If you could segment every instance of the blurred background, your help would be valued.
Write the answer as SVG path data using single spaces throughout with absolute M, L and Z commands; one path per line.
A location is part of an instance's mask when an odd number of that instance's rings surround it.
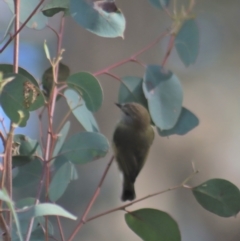
M 174 49 L 166 66 L 178 76 L 181 81 L 184 91 L 184 106 L 191 110 L 200 120 L 200 125 L 185 136 L 160 137 L 157 134 L 147 162 L 136 182 L 136 193 L 138 198 L 179 184 L 192 173 L 191 162 L 195 162 L 196 168 L 201 171 L 190 181 L 189 185 L 194 186 L 212 178 L 222 178 L 230 181 L 240 188 L 240 96 L 240 50 L 239 45 L 240 41 L 239 14 L 240 4 L 239 0 L 202 0 L 197 2 L 195 9 L 196 18 L 200 33 L 200 52 L 195 65 L 185 68 Z M 152 41 L 171 24 L 167 15 L 151 6 L 147 0 L 130 1 L 124 0 L 115 2 L 125 15 L 127 23 L 125 38 L 109 39 L 98 37 L 83 29 L 69 17 L 67 17 L 63 41 L 64 54 L 63 63 L 69 66 L 72 73 L 83 71 L 95 72 L 128 57 L 139 50 Z M 203 209 L 197 202 L 189 190 L 181 189 L 166 193 L 131 206 L 127 210 L 134 210 L 145 207 L 158 209 L 167 212 L 178 222 L 183 241 L 240 241 L 240 217 L 230 218 L 221 218 Z M 92 195 L 112 154 L 111 151 L 105 158 L 82 166 L 78 166 L 79 179 L 71 183 L 66 193 L 59 201 L 66 209 L 80 217 Z M 56 37 L 50 29 L 46 28 L 40 31 L 25 29 L 21 32 L 20 61 L 20 66 L 25 68 L 39 80 L 49 64 L 44 55 L 43 42 L 46 38 L 53 57 L 56 52 Z M 76 240 L 102 240 L 107 241 L 114 240 L 118 241 L 127 240 L 136 241 L 141 240 L 125 224 L 123 211 L 118 211 L 90 222 L 83 227 Z M 111 142 L 113 130 L 120 116 L 119 110 L 114 105 L 118 98 L 119 82 L 107 76 L 99 76 L 100 81 L 105 95 L 103 105 L 96 115 L 101 131 Z M 122 189 L 121 182 L 115 163 L 111 168 L 103 185 L 100 195 L 90 213 L 89 217 L 123 204 L 120 199 Z M 141 61 L 147 64 L 160 64 L 167 48 L 168 38 L 144 54 L 140 56 Z M 129 63 L 113 71 L 120 77 L 132 75 L 141 77 L 145 70 L 136 64 Z M 0 30 L 2 34 L 12 16 L 5 2 L 0 1 Z M 37 138 L 36 118 L 34 114 L 30 120 L 31 126 L 17 131 L 28 134 L 32 138 Z M 64 101 L 60 99 L 56 114 L 56 123 L 60 122 L 61 118 L 68 108 Z M 0 56 L 1 63 L 12 63 L 12 49 L 10 45 Z M 67 237 L 75 227 L 75 222 L 62 219 Z M 72 125 L 70 135 L 82 129 L 72 116 Z M 50 20 L 49 25 L 58 29 L 59 25 L 59 14 Z

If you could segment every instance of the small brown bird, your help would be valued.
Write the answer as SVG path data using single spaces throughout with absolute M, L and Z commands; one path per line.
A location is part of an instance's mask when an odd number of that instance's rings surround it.
M 154 133 L 153 129 L 151 125 L 151 121 L 150 116 L 147 110 L 141 105 L 136 103 L 132 103 L 120 104 L 116 103 L 123 113 L 122 117 L 120 121 L 117 125 L 113 135 L 113 148 L 118 166 L 120 170 L 123 174 L 123 184 L 122 201 L 132 200 L 136 198 L 134 187 L 135 180 L 142 168 L 147 158 L 149 150 L 154 138 Z

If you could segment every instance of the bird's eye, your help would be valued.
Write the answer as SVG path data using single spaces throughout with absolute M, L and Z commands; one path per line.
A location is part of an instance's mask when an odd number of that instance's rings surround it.
M 124 113 L 128 116 L 129 116 L 131 115 L 127 112 Z

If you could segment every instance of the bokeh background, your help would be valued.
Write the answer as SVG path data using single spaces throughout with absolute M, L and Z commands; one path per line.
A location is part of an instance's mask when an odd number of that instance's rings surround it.
M 197 2 L 195 12 L 200 33 L 200 52 L 195 65 L 185 68 L 174 49 L 166 66 L 180 78 L 184 91 L 184 105 L 198 116 L 201 124 L 185 136 L 156 137 L 147 162 L 136 182 L 136 192 L 138 198 L 179 184 L 192 173 L 191 162 L 201 171 L 189 182 L 192 187 L 212 178 L 222 178 L 230 181 L 240 187 L 240 53 L 240 30 L 239 26 L 240 18 L 240 2 L 236 0 L 202 0 Z M 83 71 L 95 72 L 123 59 L 138 51 L 153 40 L 171 24 L 167 14 L 152 7 L 147 0 L 130 1 L 124 0 L 118 0 L 117 4 L 126 17 L 127 23 L 125 38 L 109 39 L 101 38 L 90 33 L 79 26 L 69 16 L 66 21 L 63 44 L 65 50 L 63 62 L 69 66 L 72 73 Z M 240 217 L 230 218 L 222 218 L 210 213 L 202 208 L 195 200 L 190 190 L 182 189 L 163 194 L 129 207 L 128 210 L 135 210 L 142 207 L 156 208 L 167 212 L 178 222 L 183 241 L 240 241 Z M 80 217 L 92 195 L 111 156 L 111 151 L 106 158 L 78 167 L 79 179 L 71 183 L 68 190 L 58 203 Z M 56 37 L 49 28 L 39 31 L 24 29 L 21 33 L 20 60 L 20 66 L 25 68 L 40 81 L 42 74 L 49 64 L 44 55 L 43 42 L 45 38 L 54 56 L 56 52 Z M 125 224 L 123 211 L 118 211 L 90 222 L 84 226 L 76 239 L 90 241 L 94 240 L 115 241 L 127 240 L 136 241 L 141 240 Z M 107 76 L 99 76 L 104 92 L 104 102 L 102 107 L 96 115 L 101 131 L 110 141 L 116 123 L 120 116 L 119 110 L 114 105 L 118 97 L 119 82 Z M 121 190 L 121 182 L 115 163 L 111 168 L 104 183 L 99 197 L 91 211 L 89 216 L 94 215 L 123 204 L 120 200 Z M 150 64 L 160 64 L 166 51 L 168 38 L 141 56 L 141 61 Z M 122 77 L 130 75 L 143 76 L 144 69 L 134 64 L 130 63 L 114 70 L 114 73 Z M 12 16 L 4 0 L 0 1 L 0 30 L 2 34 Z M 26 133 L 32 138 L 37 138 L 37 117 L 33 113 L 28 129 L 19 129 L 18 133 Z M 57 124 L 67 109 L 67 105 L 61 99 L 57 108 L 55 120 Z M 11 63 L 12 57 L 12 46 L 9 46 L 0 56 L 1 63 Z M 67 237 L 76 225 L 73 221 L 63 220 L 64 227 Z M 72 117 L 71 133 L 82 130 L 77 121 Z M 48 23 L 55 28 L 59 28 L 59 14 Z

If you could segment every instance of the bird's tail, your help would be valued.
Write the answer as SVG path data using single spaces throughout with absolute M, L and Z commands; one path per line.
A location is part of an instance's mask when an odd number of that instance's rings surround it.
M 134 183 L 129 180 L 130 179 L 124 178 L 123 188 L 122 197 L 121 196 L 122 201 L 127 201 L 127 200 L 131 201 L 135 199 L 136 195 L 135 194 Z

